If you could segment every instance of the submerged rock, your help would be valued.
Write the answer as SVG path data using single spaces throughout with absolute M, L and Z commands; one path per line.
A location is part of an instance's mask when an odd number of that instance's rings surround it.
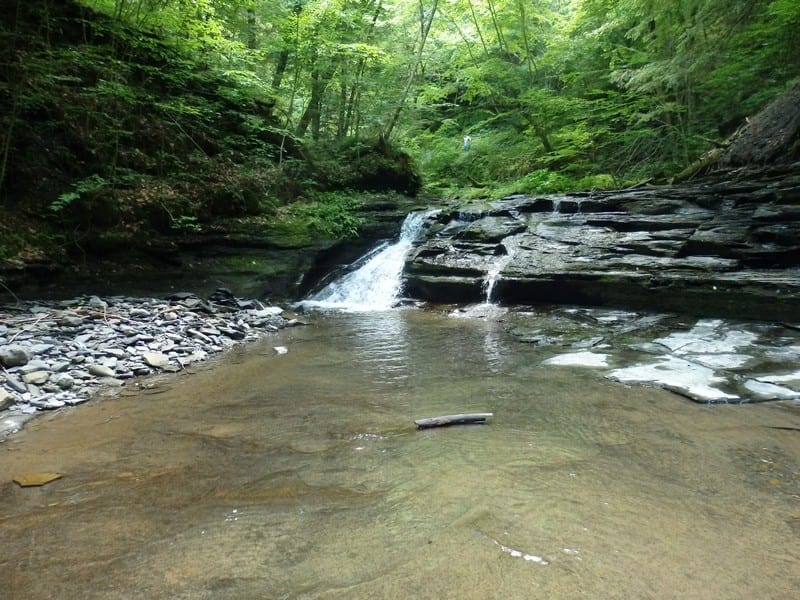
M 550 354 L 539 359 L 542 366 L 549 368 L 587 368 L 600 370 L 606 378 L 623 384 L 657 386 L 699 403 L 742 403 L 800 399 L 800 373 L 796 366 L 800 358 L 800 331 L 790 325 L 752 321 L 735 321 L 719 319 L 697 319 L 665 314 L 647 314 L 588 308 L 550 308 L 528 313 L 507 312 L 505 318 L 512 322 L 508 332 L 520 343 L 529 346 L 533 332 L 539 338 L 555 339 L 552 334 L 558 333 L 557 342 L 547 346 L 539 345 L 531 352 Z

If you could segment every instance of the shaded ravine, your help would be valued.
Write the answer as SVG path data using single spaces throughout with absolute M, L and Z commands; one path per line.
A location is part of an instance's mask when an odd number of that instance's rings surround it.
M 592 597 L 718 599 L 737 597 L 790 598 L 800 591 L 797 502 L 800 491 L 800 404 L 791 400 L 749 405 L 695 404 L 654 387 L 619 385 L 597 371 L 659 352 L 728 358 L 757 343 L 768 330 L 742 330 L 743 324 L 588 308 L 511 308 L 483 301 L 469 306 L 380 307 L 306 307 L 308 327 L 287 328 L 172 375 L 145 380 L 146 385 L 125 387 L 119 396 L 52 413 L 6 439 L 0 450 L 0 537 L 3 541 L 4 596 L 11 600 L 173 598 L 208 600 L 251 598 L 450 598 L 464 600 Z M 458 412 L 492 412 L 486 425 L 417 431 L 414 419 Z M 36 473 L 59 473 L 61 478 L 41 487 L 21 487 L 11 481 Z M 776 336 L 765 351 L 796 352 L 797 340 Z

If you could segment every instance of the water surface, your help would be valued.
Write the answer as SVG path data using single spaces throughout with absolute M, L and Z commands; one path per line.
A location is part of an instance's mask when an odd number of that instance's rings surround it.
M 705 406 L 659 389 L 628 386 L 606 380 L 597 369 L 545 365 L 552 353 L 511 336 L 515 317 L 455 318 L 443 311 L 410 309 L 357 314 L 313 314 L 310 326 L 288 329 L 188 373 L 141 381 L 142 389 L 37 419 L 0 446 L 0 532 L 4 598 L 189 598 L 193 599 L 334 598 L 792 598 L 800 595 L 800 411 L 796 402 Z M 470 411 L 495 413 L 488 424 L 417 431 L 413 419 Z M 64 478 L 39 488 L 19 488 L 11 478 L 34 471 L 62 471 Z M 288 354 L 275 353 L 273 346 L 287 346 Z

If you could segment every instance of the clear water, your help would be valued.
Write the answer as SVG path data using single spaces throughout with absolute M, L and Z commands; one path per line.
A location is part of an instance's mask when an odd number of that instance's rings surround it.
M 0 523 L 3 599 L 261 598 L 795 598 L 800 594 L 800 431 L 797 402 L 710 407 L 693 403 L 662 390 L 613 384 L 594 369 L 546 366 L 543 351 L 508 334 L 518 316 L 500 311 L 483 318 L 434 310 L 397 310 L 366 313 L 312 314 L 310 326 L 286 330 L 195 371 L 143 382 L 143 389 L 38 419 L 0 446 Z M 414 418 L 471 411 L 495 413 L 489 424 L 417 431 Z M 21 488 L 10 482 L 18 474 L 39 471 L 61 471 L 65 477 L 39 488 Z

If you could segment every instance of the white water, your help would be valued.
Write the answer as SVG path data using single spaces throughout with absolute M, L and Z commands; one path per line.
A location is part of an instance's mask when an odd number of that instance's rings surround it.
M 397 302 L 402 286 L 402 272 L 406 257 L 414 242 L 420 234 L 427 218 L 432 212 L 411 212 L 403 223 L 400 234 L 396 242 L 387 245 L 372 255 L 362 266 L 333 282 L 301 303 L 305 307 L 328 308 L 359 312 L 383 311 L 391 309 Z
M 502 272 L 514 257 L 518 250 L 520 241 L 523 237 L 520 235 L 513 235 L 504 239 L 502 243 L 506 249 L 506 253 L 498 258 L 490 265 L 485 278 L 483 286 L 485 294 L 485 304 L 492 304 L 492 297 L 495 286 L 500 277 Z

